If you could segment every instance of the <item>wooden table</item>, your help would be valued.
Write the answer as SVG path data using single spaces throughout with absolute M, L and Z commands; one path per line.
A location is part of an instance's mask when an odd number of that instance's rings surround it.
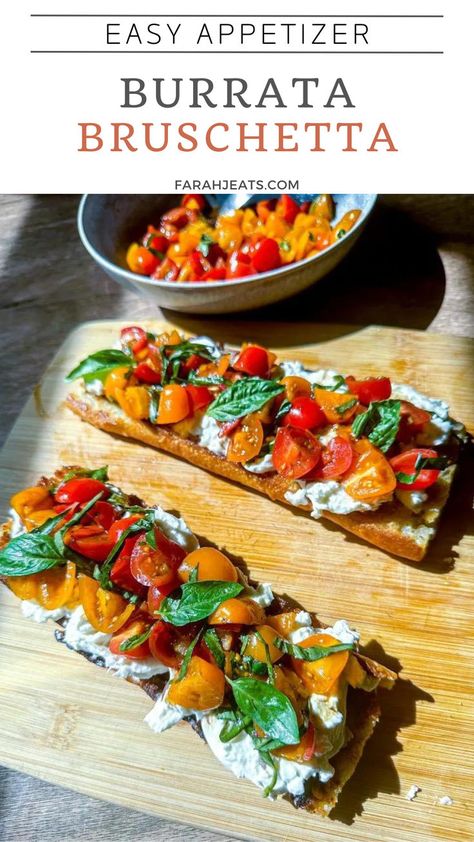
M 474 208 L 474 196 L 393 196 L 382 199 L 362 239 L 342 266 L 331 276 L 296 299 L 241 318 L 246 321 L 245 334 L 250 338 L 252 318 L 296 323 L 295 337 L 305 341 L 318 338 L 318 323 L 337 322 L 346 333 L 363 324 L 378 323 L 469 336 L 474 335 L 474 236 L 471 224 Z M 75 220 L 77 197 L 0 196 L 0 260 L 2 288 L 0 303 L 0 338 L 3 359 L 0 430 L 2 440 L 49 359 L 67 334 L 78 324 L 86 320 L 108 317 L 124 318 L 130 314 L 131 322 L 155 315 L 147 303 L 120 288 L 106 278 L 86 254 L 77 238 Z M 224 842 L 224 837 L 172 823 L 99 802 L 0 767 L 0 839 L 18 842 L 38 842 L 60 840 L 131 840 L 140 838 L 144 842 L 169 839 Z M 165 314 L 180 326 L 212 334 L 212 318 L 198 320 L 169 313 Z

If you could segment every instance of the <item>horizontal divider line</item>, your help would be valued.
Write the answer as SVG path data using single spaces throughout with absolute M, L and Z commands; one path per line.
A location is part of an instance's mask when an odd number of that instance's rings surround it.
M 324 54 L 329 55 L 333 54 L 358 55 L 444 55 L 444 51 L 336 51 L 332 50 L 324 51 L 278 50 L 280 51 L 266 50 L 218 50 L 220 51 L 202 50 L 29 50 L 33 54 L 144 54 L 207 54 L 215 56 L 229 54 L 244 55 L 248 54 L 267 55 L 277 54 L 284 55 L 298 55 L 309 54 L 313 55 Z
M 324 14 L 320 15 L 294 14 L 289 13 L 288 15 L 254 14 L 247 15 L 241 14 L 189 14 L 185 15 L 181 14 L 126 14 L 120 13 L 116 14 L 94 13 L 31 13 L 29 17 L 101 17 L 162 18 L 178 17 L 183 19 L 192 18 L 201 18 L 205 19 L 210 18 L 243 18 L 247 19 L 254 18 L 264 18 L 269 17 L 273 19 L 286 18 L 295 18 L 302 19 L 311 18 L 315 19 L 322 18 L 387 18 L 440 19 L 445 17 L 441 14 L 365 14 L 356 15 L 354 14 L 343 15 L 345 14 Z

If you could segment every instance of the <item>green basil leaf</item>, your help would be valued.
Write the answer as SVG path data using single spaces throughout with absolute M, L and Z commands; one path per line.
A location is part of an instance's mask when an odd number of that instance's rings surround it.
M 342 415 L 347 411 L 355 406 L 357 402 L 357 398 L 353 398 L 336 407 L 335 408 L 337 413 L 341 415 Z
M 67 473 L 63 478 L 58 486 L 63 484 L 73 478 L 78 477 L 86 477 L 95 479 L 103 482 L 107 482 L 109 478 L 108 475 L 108 465 L 95 469 L 77 468 Z
M 208 628 L 204 635 L 203 640 L 213 656 L 219 668 L 223 669 L 225 662 L 225 653 L 218 635 L 215 629 Z
M 257 660 L 251 656 L 243 655 L 240 663 L 236 664 L 236 671 L 251 673 L 255 675 L 260 675 L 269 676 L 268 668 L 266 663 Z
M 214 386 L 221 385 L 225 383 L 225 378 L 220 375 L 216 374 L 212 374 L 204 376 L 200 376 L 196 371 L 191 371 L 188 378 L 188 383 L 199 386 Z
M 197 250 L 201 252 L 204 257 L 208 257 L 210 249 L 215 242 L 212 237 L 206 234 L 203 234 L 198 245 L 197 246 Z
M 0 552 L 0 576 L 24 576 L 38 573 L 65 563 L 65 559 L 56 545 L 54 538 L 47 534 L 32 532 L 14 537 Z
M 355 648 L 353 643 L 345 643 L 335 644 L 327 647 L 321 646 L 317 646 L 305 647 L 294 644 L 276 636 L 274 643 L 283 653 L 289 655 L 295 659 L 307 661 L 316 661 L 338 652 L 345 651 L 351 651 Z
M 313 389 L 322 389 L 328 391 L 340 391 L 345 393 L 349 393 L 349 387 L 348 387 L 344 376 L 340 375 L 336 375 L 334 378 L 333 384 L 329 386 L 325 385 L 317 384 L 313 384 Z
M 119 350 L 115 349 L 106 349 L 94 353 L 83 360 L 66 377 L 66 381 L 72 381 L 80 377 L 87 379 L 103 379 L 115 368 L 122 366 L 132 367 L 133 361 L 130 356 Z
M 416 460 L 414 467 L 415 470 L 413 474 L 407 474 L 402 472 L 396 473 L 396 478 L 398 483 L 409 485 L 413 484 L 418 478 L 422 470 L 426 469 L 443 470 L 447 467 L 449 461 L 446 456 L 432 457 L 424 457 L 420 453 Z
M 295 711 L 288 697 L 271 685 L 253 678 L 239 678 L 234 681 L 227 679 L 231 686 L 235 701 L 238 707 L 243 714 L 250 717 L 264 732 L 267 736 L 280 741 L 285 745 L 297 744 L 300 740 L 298 724 Z
M 260 750 L 261 755 L 271 767 L 273 771 L 272 777 L 269 783 L 263 791 L 263 797 L 267 798 L 273 790 L 277 782 L 278 778 L 278 767 L 275 760 L 271 754 L 267 751 Z
M 257 630 L 255 630 L 254 633 L 258 638 L 263 645 L 265 654 L 266 664 L 269 682 L 273 685 L 275 682 L 275 674 L 271 658 L 268 644 L 263 637 L 261 633 Z
M 150 397 L 149 412 L 149 421 L 154 424 L 156 424 L 158 418 L 161 387 L 157 386 L 150 386 L 147 391 Z
M 139 635 L 133 635 L 127 639 L 122 642 L 119 647 L 119 652 L 125 652 L 138 646 L 145 642 L 149 637 L 151 633 L 152 627 L 151 625 L 145 632 Z
M 275 421 L 278 421 L 286 415 L 291 408 L 292 405 L 291 402 L 285 399 L 281 404 L 275 416 Z
M 281 741 L 266 737 L 259 737 L 255 735 L 252 735 L 252 741 L 255 748 L 261 752 L 269 752 L 279 748 L 285 745 Z
M 201 628 L 187 648 L 177 677 L 175 680 L 178 681 L 182 680 L 185 676 L 194 650 L 200 638 L 202 633 L 202 629 Z
M 224 725 L 219 734 L 219 740 L 225 744 L 237 736 L 244 730 L 248 729 L 252 722 L 251 717 L 244 716 L 237 711 L 224 711 L 217 715 L 217 718 L 224 719 Z
M 191 622 L 196 622 L 206 618 L 215 611 L 222 602 L 230 598 L 236 597 L 244 588 L 240 583 L 208 580 L 210 581 L 187 582 L 181 586 L 181 595 L 177 598 L 169 596 L 164 599 L 160 606 L 159 613 L 164 620 L 176 626 L 181 626 Z
M 207 409 L 207 414 L 219 421 L 224 422 L 234 420 L 256 411 L 273 398 L 284 391 L 284 385 L 274 380 L 267 380 L 256 377 L 247 377 L 237 381 L 219 395 Z
M 375 402 L 370 403 L 367 411 L 357 416 L 352 425 L 352 433 L 355 438 L 359 438 L 365 436 L 377 447 L 383 452 L 386 452 L 391 446 L 395 440 L 399 428 L 401 403 L 400 400 L 389 399 Z
M 213 361 L 216 357 L 216 352 L 207 345 L 186 340 L 176 345 L 166 345 L 161 347 L 160 350 L 162 361 L 162 384 L 178 379 L 179 370 L 182 363 L 186 361 L 189 357 L 195 354 L 209 361 Z
M 291 246 L 289 242 L 286 240 L 281 240 L 280 243 L 280 249 L 285 252 L 287 252 L 291 250 Z
M 340 239 L 346 235 L 346 230 L 342 229 L 340 229 L 337 234 L 335 238 Z

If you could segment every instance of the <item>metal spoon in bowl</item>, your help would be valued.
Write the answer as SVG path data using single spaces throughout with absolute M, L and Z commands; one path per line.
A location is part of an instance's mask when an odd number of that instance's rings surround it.
M 212 207 L 218 210 L 220 214 L 228 215 L 239 209 L 249 206 L 261 200 L 270 200 L 279 198 L 282 193 L 272 194 L 251 194 L 242 192 L 234 194 L 206 194 L 205 198 Z M 294 199 L 299 203 L 306 201 L 312 201 L 318 194 L 291 194 Z

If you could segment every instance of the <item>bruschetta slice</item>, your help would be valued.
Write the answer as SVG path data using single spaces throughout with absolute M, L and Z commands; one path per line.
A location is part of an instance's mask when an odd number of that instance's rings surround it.
M 419 562 L 423 559 L 450 491 L 461 444 L 466 434 L 463 426 L 450 418 L 446 402 L 428 397 L 409 386 L 393 384 L 387 376 L 359 379 L 330 370 L 307 370 L 297 361 L 279 361 L 274 354 L 261 346 L 249 344 L 234 352 L 205 337 L 184 338 L 174 331 L 156 336 L 135 325 L 122 330 L 117 348 L 98 351 L 79 363 L 68 378 L 78 382 L 66 403 L 79 417 L 99 428 L 175 454 L 193 464 L 258 491 L 285 504 L 308 511 L 314 518 L 326 517 L 361 538 L 393 554 Z
M 216 757 L 230 772 L 255 784 L 270 798 L 280 795 L 298 807 L 326 815 L 332 809 L 345 782 L 351 776 L 380 715 L 377 687 L 392 687 L 397 675 L 359 652 L 358 635 L 343 619 L 326 626 L 312 613 L 274 594 L 269 584 L 253 584 L 227 555 L 212 547 L 202 546 L 181 518 L 126 494 L 108 481 L 106 469 L 92 471 L 68 467 L 13 496 L 11 520 L 3 526 L 0 547 L 0 575 L 7 586 L 20 598 L 23 614 L 40 622 L 53 619 L 58 625 L 55 638 L 98 665 L 141 686 L 155 702 L 145 721 L 157 733 L 185 720 L 202 736 Z

